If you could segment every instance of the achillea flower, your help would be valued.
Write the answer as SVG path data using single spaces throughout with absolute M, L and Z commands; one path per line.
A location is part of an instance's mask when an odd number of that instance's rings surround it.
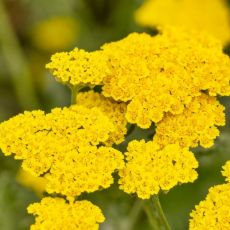
M 200 144 L 202 146 L 206 148 L 211 147 L 214 143 L 215 138 L 219 135 L 219 129 L 215 126 L 221 126 L 225 125 L 225 121 L 224 106 L 219 103 L 215 97 L 211 97 L 207 95 L 203 94 L 200 96 L 195 98 L 187 105 L 182 114 L 174 115 L 168 114 L 157 124 L 156 133 L 153 140 L 162 146 L 167 146 L 168 144 L 179 143 L 183 147 L 196 147 Z
M 33 230 L 49 229 L 56 230 L 95 230 L 99 229 L 99 224 L 105 221 L 105 219 L 100 209 L 88 201 L 78 201 L 67 203 L 64 199 L 60 198 L 43 198 L 41 202 L 32 204 L 28 208 L 28 213 L 35 215 L 35 224 L 31 225 L 30 229 Z
M 172 28 L 164 28 L 161 33 L 154 37 L 144 34 L 132 34 L 120 41 L 107 44 L 102 47 L 104 54 L 108 56 L 111 73 L 103 80 L 103 89 L 102 93 L 107 97 L 111 97 L 118 101 L 128 102 L 126 117 L 129 123 L 135 123 L 142 128 L 149 128 L 152 122 L 158 122 L 162 120 L 166 112 L 173 114 L 181 114 L 185 106 L 189 104 L 193 98 L 199 96 L 204 89 L 208 94 L 213 96 L 220 95 L 230 95 L 230 90 L 229 81 L 230 71 L 229 67 L 230 61 L 229 57 L 222 52 L 222 47 L 220 43 L 214 39 L 208 36 L 194 32 L 189 33 L 183 30 Z
M 78 151 L 74 150 L 70 152 L 65 152 L 61 159 L 59 158 L 51 167 L 50 172 L 46 176 L 48 182 L 46 190 L 50 193 L 58 193 L 66 195 L 70 197 L 77 196 L 84 192 L 93 192 L 102 189 L 108 188 L 114 181 L 112 174 L 117 170 L 123 168 L 124 163 L 123 160 L 123 155 L 118 151 L 112 148 L 108 147 L 101 147 L 97 148 L 96 146 L 85 146 L 78 148 Z
M 126 110 L 126 104 L 124 103 L 120 103 L 108 98 L 106 98 L 102 95 L 98 93 L 91 91 L 90 91 L 82 93 L 78 93 L 77 98 L 77 103 L 78 105 L 82 105 L 88 108 L 91 108 L 95 107 L 99 109 L 108 116 L 113 123 L 114 127 L 114 132 L 111 132 L 110 136 L 107 142 L 111 145 L 112 144 L 119 144 L 124 141 L 124 137 L 127 131 L 126 127 L 127 123 L 125 116 Z
M 211 187 L 208 194 L 205 199 L 195 206 L 195 209 L 191 212 L 190 217 L 191 217 L 190 221 L 189 230 L 204 230 L 208 229 L 213 230 L 226 230 L 230 229 L 230 197 L 229 168 L 230 162 L 229 160 L 223 168 L 224 170 L 222 174 L 227 177 L 228 183 Z
M 54 54 L 51 58 L 51 62 L 46 65 L 46 69 L 47 68 L 51 70 L 56 79 L 62 83 L 72 86 L 83 85 L 100 85 L 103 79 L 107 74 L 108 70 L 107 63 L 107 58 L 103 55 L 101 51 L 87 52 L 81 49 L 76 48 L 72 51 L 68 52 L 62 52 Z
M 186 148 L 182 148 L 175 144 L 166 146 L 164 149 L 160 149 L 160 146 L 153 142 L 149 142 L 145 143 L 142 139 L 142 141 L 133 141 L 129 143 L 128 147 L 128 151 L 129 152 L 125 153 L 126 157 L 126 163 L 124 168 L 119 171 L 120 179 L 119 181 L 120 187 L 123 190 L 127 193 L 136 193 L 139 198 L 145 199 L 149 199 L 151 195 L 158 194 L 160 190 L 167 191 L 178 184 L 192 182 L 197 178 L 197 174 L 195 170 L 198 166 L 198 163 L 195 158 L 193 154 Z
M 230 28 L 229 21 L 230 15 L 227 4 L 227 1 L 223 0 L 178 0 L 146 0 L 142 6 L 137 10 L 135 16 L 136 20 L 140 25 L 145 26 L 152 27 L 169 25 L 174 26 L 181 26 L 201 31 L 205 31 L 215 36 L 219 39 L 224 43 L 228 42 L 230 38 Z
M 42 194 L 45 190 L 47 184 L 47 180 L 45 178 L 32 175 L 32 174 L 22 169 L 20 169 L 17 175 L 17 181 L 22 185 L 32 190 L 39 196 L 43 195 Z
M 82 106 L 75 105 L 69 108 L 57 109 L 53 109 L 51 113 L 45 114 L 41 111 L 26 112 L 14 117 L 0 125 L 0 147 L 5 155 L 14 154 L 16 159 L 23 160 L 22 167 L 26 170 L 37 176 L 45 174 L 48 180 L 47 187 L 48 191 L 55 192 L 70 196 L 78 195 L 82 192 L 91 192 L 101 188 L 107 188 L 113 181 L 111 173 L 123 166 L 122 155 L 119 151 L 109 147 L 103 147 L 103 143 L 107 142 L 111 133 L 114 131 L 114 127 L 109 118 L 96 108 L 89 109 Z M 62 184 L 67 184 L 64 190 Z M 80 183 L 80 187 L 73 186 Z M 97 147 L 100 143 L 101 147 Z M 81 170 L 82 175 L 79 175 Z
M 127 102 L 127 108 L 126 117 L 129 123 L 135 123 L 142 128 L 149 128 L 152 122 L 160 122 L 168 111 L 173 114 L 181 114 L 185 106 L 189 104 L 194 97 L 200 96 L 202 91 L 206 91 L 210 96 L 223 95 L 230 95 L 230 68 L 229 70 L 230 61 L 229 57 L 223 53 L 220 42 L 206 34 L 169 27 L 164 27 L 158 35 L 153 37 L 146 34 L 140 34 L 134 33 L 119 41 L 106 44 L 99 51 L 87 52 L 82 50 L 76 49 L 68 53 L 58 53 L 52 56 L 51 61 L 46 67 L 52 70 L 55 77 L 60 81 L 73 87 L 102 85 L 102 94 L 106 97 L 112 98 L 116 101 L 123 102 Z

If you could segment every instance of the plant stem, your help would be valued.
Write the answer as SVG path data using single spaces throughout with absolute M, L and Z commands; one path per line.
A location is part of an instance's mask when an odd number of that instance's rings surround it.
M 15 90 L 18 101 L 22 109 L 33 109 L 39 107 L 39 103 L 35 92 L 34 87 L 32 80 L 32 77 L 29 70 L 26 59 L 18 41 L 17 37 L 12 27 L 2 0 L 0 0 L 0 43 L 1 49 L 5 59 Z
M 85 87 L 81 85 L 80 85 L 73 87 L 74 86 L 70 87 L 71 89 L 71 105 L 73 105 L 77 103 L 77 95 L 79 91 L 83 88 Z
M 157 230 L 171 230 L 171 228 L 165 216 L 159 200 L 159 197 L 157 196 L 153 196 L 152 198 L 145 202 L 145 210 L 150 222 L 152 229 Z

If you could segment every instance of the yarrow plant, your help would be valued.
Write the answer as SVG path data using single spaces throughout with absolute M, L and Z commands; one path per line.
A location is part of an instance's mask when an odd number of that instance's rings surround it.
M 222 43 L 206 34 L 170 27 L 162 27 L 156 36 L 134 33 L 119 41 L 103 45 L 100 50 L 89 52 L 76 48 L 72 51 L 57 53 L 51 57 L 51 62 L 46 66 L 59 82 L 70 87 L 72 94 L 72 102 L 69 107 L 61 108 L 55 108 L 49 113 L 38 110 L 20 114 L 0 124 L 0 148 L 6 156 L 13 154 L 16 160 L 21 160 L 23 169 L 35 176 L 45 178 L 46 182 L 46 191 L 51 197 L 44 197 L 40 203 L 29 205 L 28 212 L 35 215 L 35 222 L 30 229 L 98 229 L 100 223 L 104 222 L 105 218 L 100 209 L 89 201 L 78 199 L 81 194 L 94 192 L 98 190 L 109 188 L 114 182 L 114 176 L 119 178 L 118 183 L 120 189 L 129 194 L 135 194 L 139 199 L 152 201 L 160 213 L 154 217 L 160 219 L 152 229 L 171 229 L 163 214 L 158 198 L 159 192 L 167 192 L 172 188 L 183 183 L 194 182 L 198 176 L 196 171 L 198 163 L 191 149 L 198 146 L 206 148 L 213 146 L 215 139 L 220 133 L 218 127 L 225 125 L 225 107 L 218 101 L 218 97 L 230 95 L 230 58 L 222 52 Z M 199 214 L 199 207 L 192 214 L 190 229 L 205 229 L 201 224 L 195 224 L 204 215 L 208 215 L 209 209 L 208 204 L 205 208 L 205 214 Z M 152 136 L 144 136 L 137 140 L 133 139 L 127 143 L 128 137 L 132 136 L 133 127 L 152 130 Z M 222 214 L 223 220 L 220 225 L 219 220 L 210 224 L 211 229 L 220 229 L 219 226 L 230 226 L 224 222 L 226 217 Z M 225 193 L 226 189 L 224 184 L 223 189 L 213 189 L 214 194 L 220 193 L 226 201 Z M 224 175 L 229 179 L 229 163 L 225 167 Z M 124 152 L 120 145 L 128 145 Z M 217 213 L 220 207 L 214 204 Z

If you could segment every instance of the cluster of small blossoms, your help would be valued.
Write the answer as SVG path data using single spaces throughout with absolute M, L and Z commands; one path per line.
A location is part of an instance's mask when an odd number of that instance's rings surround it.
M 128 144 L 128 152 L 125 154 L 127 162 L 125 168 L 121 169 L 119 173 L 120 177 L 119 183 L 121 189 L 128 193 L 137 193 L 138 197 L 145 199 L 149 199 L 153 195 L 158 194 L 160 190 L 167 191 L 176 185 L 184 183 L 193 182 L 197 177 L 197 172 L 194 170 L 198 167 L 198 163 L 195 158 L 192 152 L 189 151 L 188 148 L 182 148 L 176 144 L 167 145 L 165 148 L 161 149 L 159 145 L 151 141 L 147 142 L 147 144 L 144 140 L 138 141 L 134 140 Z
M 33 204 L 28 207 L 28 212 L 36 216 L 35 224 L 31 225 L 31 230 L 51 229 L 56 230 L 76 230 L 97 230 L 100 223 L 104 222 L 104 217 L 99 208 L 90 202 L 85 200 L 81 201 L 74 201 L 76 202 L 70 201 L 68 204 L 63 198 L 52 198 L 46 197 L 48 198 L 43 198 L 41 202 Z
M 41 176 L 47 179 L 46 192 L 53 194 L 61 194 L 67 196 L 69 203 L 59 199 L 46 199 L 28 210 L 37 216 L 34 229 L 49 226 L 55 216 L 48 217 L 49 207 L 55 207 L 58 211 L 63 204 L 64 215 L 68 216 L 74 206 L 81 213 L 82 209 L 90 212 L 85 203 L 74 202 L 73 199 L 85 192 L 92 192 L 109 187 L 114 181 L 112 174 L 117 171 L 120 177 L 119 182 L 120 188 L 128 193 L 136 193 L 139 198 L 147 199 L 161 191 L 167 191 L 179 184 L 193 182 L 197 177 L 196 169 L 198 164 L 193 154 L 189 151 L 190 147 L 199 146 L 210 147 L 219 133 L 217 127 L 225 124 L 224 107 L 215 99 L 218 95 L 223 96 L 230 95 L 230 61 L 229 57 L 222 52 L 222 44 L 215 39 L 207 35 L 169 27 L 161 30 L 157 36 L 134 33 L 119 41 L 106 44 L 98 51 L 88 52 L 76 48 L 70 52 L 64 52 L 53 55 L 47 68 L 51 70 L 58 81 L 71 87 L 74 92 L 85 86 L 92 88 L 96 86 L 101 86 L 101 92 L 97 93 L 93 91 L 81 92 L 76 96 L 76 104 L 64 109 L 57 108 L 46 114 L 42 111 L 26 112 L 0 124 L 0 147 L 5 155 L 13 154 L 16 159 L 22 160 L 22 167 L 36 176 Z M 148 142 L 135 140 L 129 143 L 125 158 L 120 151 L 113 148 L 113 144 L 119 144 L 125 140 L 128 122 L 145 129 L 156 123 L 156 133 L 152 140 Z M 70 225 L 69 229 L 82 229 L 82 225 L 90 216 L 85 215 L 82 219 L 74 219 L 75 226 Z M 96 229 L 103 218 L 95 218 L 92 210 L 92 229 Z M 61 222 L 56 222 L 57 229 L 65 229 Z M 70 215 L 68 222 L 75 217 Z
M 153 140 L 162 146 L 166 146 L 169 144 L 178 143 L 184 147 L 197 147 L 199 144 L 203 147 L 208 148 L 212 146 L 216 137 L 219 136 L 219 129 L 215 126 L 223 126 L 225 123 L 225 119 L 224 106 L 219 103 L 215 97 L 211 97 L 204 94 L 200 94 L 202 95 L 194 98 L 185 108 L 182 114 L 172 116 L 168 113 L 157 125 L 156 129 L 156 133 Z
M 196 204 L 195 210 L 192 211 L 190 215 L 191 216 L 189 228 L 191 230 L 204 230 L 209 229 L 218 230 L 216 229 L 226 230 L 230 229 L 230 162 L 229 160 L 223 168 L 224 169 L 222 173 L 226 178 L 227 183 L 219 185 L 214 186 L 209 189 L 209 192 L 204 201 L 201 201 L 197 206 Z
M 94 107 L 99 109 L 106 115 L 107 115 L 114 126 L 114 131 L 110 133 L 110 136 L 107 142 L 110 145 L 116 143 L 114 144 L 119 144 L 123 142 L 124 140 L 125 135 L 127 132 L 127 121 L 125 117 L 126 109 L 126 104 L 117 102 L 109 98 L 107 98 L 100 94 L 93 91 L 83 92 L 78 93 L 76 100 L 77 100 L 77 104 L 80 105 L 84 106 L 88 108 L 94 108 Z
M 53 109 L 51 113 L 47 114 L 41 111 L 26 112 L 25 114 L 21 114 L 5 122 L 0 125 L 0 147 L 5 154 L 14 154 L 16 159 L 23 160 L 22 167 L 26 170 L 37 176 L 45 174 L 47 181 L 47 186 L 46 190 L 51 193 L 54 192 L 69 196 L 74 196 L 79 195 L 83 192 L 92 192 L 98 190 L 100 187 L 105 188 L 109 187 L 113 182 L 112 173 L 123 166 L 123 156 L 119 151 L 112 148 L 103 146 L 103 143 L 107 141 L 111 132 L 114 130 L 114 126 L 107 117 L 96 108 L 89 109 L 78 105 L 69 108 L 59 109 Z M 102 146 L 98 147 L 99 143 Z
M 230 15 L 229 10 L 227 4 L 227 0 L 178 0 L 145 0 L 144 4 L 136 11 L 135 16 L 137 23 L 143 26 L 147 26 L 151 28 L 168 25 L 179 27 L 185 27 L 196 30 L 200 31 L 204 31 L 209 33 L 221 40 L 223 44 L 224 44 L 230 40 L 230 28 L 229 21 Z
M 76 48 L 72 51 L 68 52 L 62 52 L 54 54 L 51 58 L 51 62 L 46 65 L 47 68 L 52 70 L 54 75 L 59 82 L 72 86 L 81 85 L 97 85 L 101 84 L 103 79 L 106 75 L 108 73 L 107 60 L 101 53 L 101 51 L 89 52 L 85 51 L 81 49 Z

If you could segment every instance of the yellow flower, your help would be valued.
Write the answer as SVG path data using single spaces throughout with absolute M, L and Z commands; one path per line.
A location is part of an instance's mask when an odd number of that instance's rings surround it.
M 158 194 L 160 190 L 167 191 L 173 187 L 179 184 L 185 183 L 192 182 L 197 178 L 197 174 L 195 170 L 198 166 L 198 163 L 195 158 L 192 152 L 189 152 L 187 148 L 182 148 L 175 144 L 166 146 L 164 149 L 160 149 L 160 146 L 153 142 L 149 142 L 145 143 L 145 140 L 140 141 L 133 141 L 129 143 L 128 147 L 128 151 L 129 152 L 125 153 L 126 157 L 126 163 L 124 168 L 119 171 L 120 178 L 119 183 L 121 189 L 130 194 L 136 193 L 139 198 L 145 199 L 149 199 L 153 195 Z
M 106 115 L 96 108 L 89 109 L 82 106 L 75 105 L 69 108 L 60 109 L 56 108 L 46 115 L 41 111 L 26 112 L 14 117 L 0 125 L 0 147 L 5 155 L 14 154 L 16 159 L 23 160 L 22 167 L 26 170 L 37 176 L 46 174 L 47 181 L 47 191 L 52 192 L 58 192 L 64 195 L 71 196 L 79 195 L 83 192 L 91 192 L 101 188 L 108 188 L 113 182 L 113 178 L 111 174 L 116 170 L 122 168 L 123 164 L 123 157 L 120 152 L 112 148 L 103 146 L 107 141 L 114 130 L 113 124 Z
M 223 168 L 223 175 L 227 177 L 228 183 L 211 187 L 208 194 L 204 200 L 200 202 L 190 214 L 191 220 L 190 218 L 189 230 L 204 230 L 208 229 L 213 230 L 229 230 L 230 228 L 230 190 L 229 175 L 230 161 L 228 161 Z
M 99 229 L 99 224 L 104 222 L 105 219 L 99 207 L 95 206 L 90 202 L 85 200 L 83 201 L 79 201 L 67 203 L 64 199 L 60 198 L 43 198 L 41 202 L 32 204 L 28 208 L 28 213 L 35 215 L 35 224 L 31 225 L 30 230 L 46 230 L 50 229 L 55 230 L 95 230 Z
M 215 126 L 221 126 L 225 125 L 225 121 L 224 106 L 219 103 L 215 97 L 211 97 L 204 94 L 193 99 L 191 103 L 187 105 L 182 114 L 177 115 L 173 115 L 169 113 L 156 125 L 156 134 L 154 135 L 154 139 L 158 144 L 162 146 L 166 146 L 169 144 L 179 143 L 183 147 L 196 147 L 200 144 L 202 146 L 206 148 L 211 147 L 214 143 L 215 138 L 219 135 L 219 129 Z
M 228 161 L 227 162 L 223 167 L 223 171 L 222 172 L 223 176 L 227 177 L 226 178 L 226 181 L 230 183 L 230 160 Z
M 62 52 L 54 54 L 51 58 L 51 62 L 46 65 L 46 68 L 50 69 L 57 80 L 63 83 L 71 86 L 84 85 L 86 84 L 91 85 L 100 85 L 103 79 L 106 75 L 108 71 L 107 62 L 107 58 L 103 55 L 101 51 L 87 52 L 81 49 L 76 48 L 72 51 L 68 52 Z
M 151 37 L 150 35 L 133 33 L 123 40 L 107 44 L 102 47 L 104 54 L 108 56 L 110 70 L 110 74 L 103 80 L 103 89 L 102 93 L 107 97 L 111 97 L 118 101 L 128 102 L 126 117 L 129 123 L 135 123 L 142 128 L 149 128 L 152 122 L 158 122 L 162 120 L 166 112 L 173 114 L 181 114 L 185 106 L 189 104 L 194 97 L 200 96 L 201 92 L 205 90 L 208 94 L 213 96 L 220 95 L 230 95 L 230 89 L 229 83 L 230 77 L 230 58 L 222 52 L 222 46 L 218 41 L 211 37 L 202 33 L 193 32 L 188 32 L 184 30 L 169 27 L 164 29 L 157 36 Z
M 53 52 L 54 51 L 66 49 L 74 45 L 78 36 L 79 25 L 78 24 L 75 20 L 74 18 L 63 16 L 58 16 L 60 17 L 55 17 L 42 21 L 35 25 L 32 31 L 32 40 L 35 45 L 39 48 L 45 51 Z
M 215 36 L 219 39 L 224 43 L 228 42 L 230 38 L 230 29 L 229 20 L 230 16 L 226 0 L 164 0 L 146 0 L 142 6 L 137 10 L 135 16 L 136 20 L 140 25 L 145 26 L 152 27 L 169 25 L 174 26 L 180 26 L 201 31 L 205 31 Z
M 20 169 L 17 175 L 17 181 L 24 186 L 31 189 L 39 196 L 43 195 L 42 194 L 45 190 L 47 184 L 47 180 L 45 178 L 36 176 L 33 175 L 28 172 L 27 172 L 21 168 Z
M 106 98 L 102 95 L 98 93 L 91 91 L 90 91 L 82 93 L 78 93 L 77 98 L 77 103 L 78 105 L 82 105 L 88 108 L 92 108 L 95 107 L 99 109 L 106 115 L 110 118 L 110 121 L 112 121 L 115 128 L 114 132 L 110 133 L 110 137 L 108 140 L 108 144 L 119 144 L 124 141 L 124 137 L 127 131 L 126 127 L 127 123 L 125 116 L 126 110 L 126 104 L 124 103 L 120 103 L 108 98 Z

